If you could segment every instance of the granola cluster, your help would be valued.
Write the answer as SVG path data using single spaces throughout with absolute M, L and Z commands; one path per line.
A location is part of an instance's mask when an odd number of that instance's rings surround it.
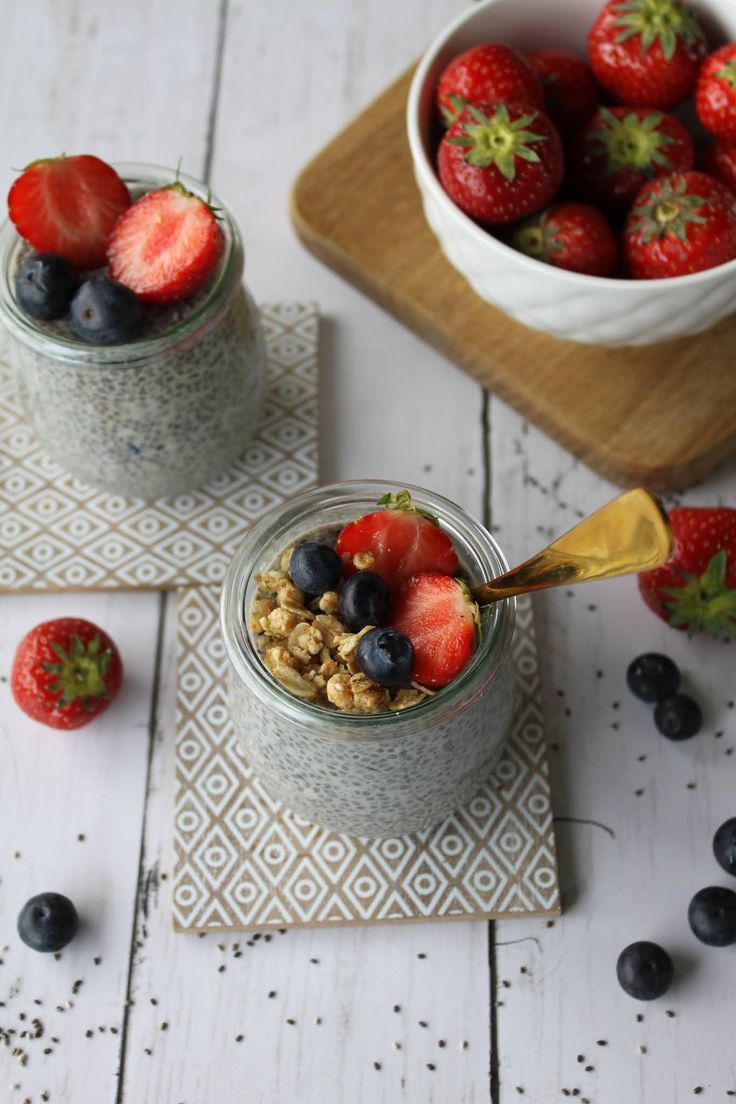
M 385 711 L 398 711 L 417 704 L 432 692 L 418 684 L 391 691 L 368 678 L 360 669 L 356 655 L 357 642 L 373 626 L 367 626 L 356 633 L 350 632 L 338 618 L 339 600 L 337 591 L 328 591 L 309 601 L 288 575 L 288 568 L 292 549 L 287 549 L 281 557 L 279 568 L 256 575 L 258 590 L 250 612 L 250 628 L 258 637 L 264 664 L 274 678 L 290 692 L 302 700 L 331 706 L 344 713 L 373 714 Z

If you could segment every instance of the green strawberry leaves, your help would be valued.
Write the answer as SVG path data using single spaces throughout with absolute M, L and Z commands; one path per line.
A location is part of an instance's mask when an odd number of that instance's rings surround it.
M 705 572 L 700 577 L 688 572 L 681 572 L 684 581 L 682 586 L 662 587 L 662 593 L 668 596 L 669 600 L 664 602 L 671 624 L 675 627 L 686 629 L 690 637 L 702 630 L 717 635 L 724 633 L 736 638 L 736 590 L 730 589 L 726 582 L 728 559 L 726 551 L 722 548 L 711 560 Z
M 101 652 L 101 640 L 99 636 L 95 636 L 86 647 L 77 635 L 71 637 L 71 646 L 68 652 L 56 642 L 51 642 L 51 648 L 59 660 L 59 663 L 41 663 L 41 668 L 56 677 L 47 685 L 51 692 L 61 694 L 57 705 L 64 707 L 79 699 L 84 709 L 91 712 L 94 708 L 93 700 L 109 697 L 104 678 L 108 674 L 113 652 L 108 648 Z
M 382 496 L 377 501 L 377 505 L 386 507 L 387 509 L 416 514 L 428 520 L 439 527 L 439 519 L 434 515 L 418 507 L 414 502 L 408 490 L 404 490 L 400 492 L 388 492 Z
M 609 108 L 601 107 L 598 114 L 602 123 L 591 130 L 590 137 L 600 147 L 605 159 L 604 171 L 609 175 L 626 168 L 634 169 L 649 177 L 653 176 L 657 167 L 668 168 L 671 162 L 665 151 L 666 147 L 676 142 L 676 138 L 658 129 L 666 116 L 659 111 L 652 111 L 642 117 L 634 110 L 621 117 L 616 116 Z
M 615 9 L 617 14 L 615 25 L 622 28 L 615 38 L 619 44 L 639 35 L 642 56 L 657 42 L 666 61 L 671 61 L 680 42 L 691 44 L 704 41 L 704 34 L 695 16 L 677 0 L 622 0 Z
M 687 181 L 682 177 L 677 177 L 673 183 L 669 178 L 664 179 L 633 211 L 632 231 L 639 235 L 642 244 L 646 244 L 655 239 L 661 239 L 671 233 L 685 245 L 688 238 L 688 226 L 706 224 L 708 220 L 699 211 L 707 202 L 702 196 L 687 194 Z
M 478 168 L 496 167 L 508 182 L 513 182 L 516 175 L 516 157 L 537 164 L 540 160 L 539 154 L 531 147 L 547 140 L 546 136 L 535 133 L 527 128 L 532 125 L 537 117 L 537 112 L 523 115 L 511 121 L 506 103 L 498 105 L 493 115 L 488 115 L 472 105 L 468 107 L 468 120 L 464 123 L 462 132 L 447 139 L 448 143 L 461 147 L 466 150 L 464 158 L 467 163 Z

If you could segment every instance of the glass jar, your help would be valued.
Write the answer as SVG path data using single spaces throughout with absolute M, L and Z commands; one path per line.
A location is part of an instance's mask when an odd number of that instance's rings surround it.
M 244 259 L 240 234 L 231 213 L 202 184 L 180 172 L 179 177 L 184 186 L 216 207 L 224 240 L 223 256 L 209 285 L 172 315 L 164 330 L 128 343 L 105 347 L 83 343 L 61 325 L 35 321 L 21 310 L 15 296 L 15 275 L 26 247 L 9 221 L 0 226 L 0 313 L 10 336 L 10 351 L 18 392 L 28 420 L 45 450 L 68 472 L 94 487 L 128 496 L 148 498 L 174 494 L 202 485 L 241 456 L 260 419 L 266 371 L 266 353 L 258 312 L 242 282 Z M 125 164 L 115 166 L 134 196 L 172 182 L 175 171 L 151 166 Z
M 250 531 L 231 562 L 224 583 L 221 602 L 221 622 L 230 669 L 230 710 L 236 733 L 249 762 L 268 791 L 302 817 L 330 829 L 360 836 L 394 836 L 427 828 L 473 796 L 492 771 L 505 743 L 512 719 L 514 675 L 510 649 L 515 617 L 514 601 L 505 601 L 482 609 L 480 642 L 469 664 L 450 685 L 418 704 L 402 711 L 366 715 L 348 714 L 297 699 L 278 683 L 264 667 L 246 615 L 257 587 L 255 575 L 274 566 L 283 550 L 317 530 L 332 529 L 373 510 L 380 494 L 406 486 L 382 482 L 346 482 L 310 491 L 273 510 Z M 418 506 L 437 516 L 452 540 L 466 574 L 473 583 L 488 580 L 508 569 L 496 542 L 479 523 L 447 499 L 417 487 L 407 487 Z

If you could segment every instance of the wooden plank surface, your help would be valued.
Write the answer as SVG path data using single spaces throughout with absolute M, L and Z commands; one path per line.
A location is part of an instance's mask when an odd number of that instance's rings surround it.
M 293 188 L 291 211 L 296 230 L 307 248 L 599 473 L 623 485 L 645 485 L 659 491 L 690 486 L 736 452 L 736 376 L 731 369 L 736 342 L 736 319 L 732 318 L 703 335 L 658 346 L 621 350 L 571 344 L 526 328 L 481 300 L 444 257 L 424 218 L 413 174 L 405 128 L 405 107 L 411 72 L 396 81 L 305 167 Z

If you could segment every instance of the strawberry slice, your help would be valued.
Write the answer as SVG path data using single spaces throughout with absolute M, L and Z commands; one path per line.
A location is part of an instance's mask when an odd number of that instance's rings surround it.
M 407 635 L 414 648 L 413 680 L 431 688 L 440 688 L 452 681 L 466 666 L 475 651 L 478 627 L 478 609 L 465 584 L 446 574 L 426 573 L 411 576 L 401 586 L 390 609 L 387 624 Z
M 130 197 L 126 185 L 111 166 L 91 154 L 38 160 L 30 164 L 12 185 L 8 195 L 9 216 L 21 236 L 37 251 L 57 254 L 80 268 L 97 268 L 106 264 L 106 250 L 112 229 L 118 218 L 130 206 Z
M 176 183 L 145 194 L 130 207 L 116 225 L 108 249 L 110 275 L 134 291 L 142 301 L 159 303 L 176 301 L 191 295 L 202 287 L 215 270 L 221 253 L 222 236 L 214 213 L 205 201 Z
M 407 491 L 387 493 L 378 502 L 387 508 L 364 516 L 346 525 L 337 538 L 335 549 L 343 562 L 343 575 L 348 576 L 358 570 L 368 568 L 380 576 L 392 591 L 410 576 L 424 572 L 438 572 L 451 575 L 458 570 L 459 562 L 450 538 L 440 527 L 437 519 L 416 507 Z

